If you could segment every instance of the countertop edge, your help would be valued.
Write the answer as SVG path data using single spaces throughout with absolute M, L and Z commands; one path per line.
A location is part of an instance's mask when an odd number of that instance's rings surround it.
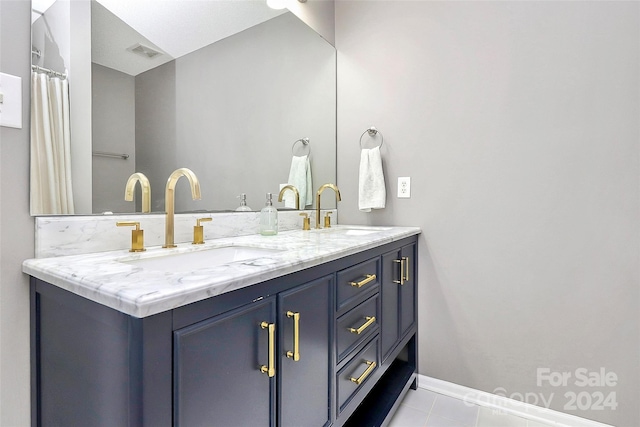
M 325 246 L 317 254 L 311 255 L 302 253 L 306 249 L 312 248 L 313 243 L 291 250 L 300 252 L 299 258 L 292 262 L 285 260 L 257 267 L 246 265 L 247 272 L 215 283 L 212 277 L 210 286 L 204 284 L 182 292 L 177 286 L 172 290 L 169 286 L 165 286 L 165 293 L 154 296 L 154 292 L 139 295 L 135 298 L 130 298 L 125 289 L 121 292 L 111 289 L 107 292 L 104 283 L 111 273 L 105 273 L 101 276 L 96 272 L 93 278 L 90 273 L 83 276 L 80 271 L 66 275 L 60 273 L 64 270 L 55 267 L 64 264 L 66 271 L 73 271 L 74 260 L 82 259 L 80 255 L 64 257 L 31 259 L 23 261 L 23 272 L 27 274 L 88 299 L 137 318 L 144 318 L 189 304 L 303 270 L 419 234 L 422 230 L 417 227 L 385 227 L 385 231 L 373 235 L 369 238 L 349 239 L 349 243 L 341 242 L 342 246 L 334 250 L 326 247 L 331 241 L 322 242 Z M 124 255 L 125 251 L 114 251 L 110 253 L 87 254 L 86 258 L 113 265 L 115 259 Z M 298 234 L 304 238 L 308 236 L 298 231 L 283 233 L 294 237 Z M 252 235 L 243 239 L 239 237 L 240 245 L 245 240 L 250 242 Z M 367 229 L 367 226 L 358 226 L 359 229 Z M 156 275 L 161 279 L 165 276 Z M 281 244 L 286 247 L 286 242 Z

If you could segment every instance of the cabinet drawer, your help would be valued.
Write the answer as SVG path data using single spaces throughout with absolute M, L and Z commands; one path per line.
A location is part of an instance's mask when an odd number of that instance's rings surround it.
M 337 311 L 344 309 L 348 305 L 355 303 L 369 291 L 374 288 L 379 288 L 379 282 L 380 273 L 379 264 L 379 258 L 375 258 L 341 271 L 337 273 Z
M 371 336 L 371 334 L 379 329 L 379 315 L 378 308 L 379 294 L 376 295 L 349 311 L 337 320 L 336 342 L 338 361 L 340 361 L 355 347 Z
M 378 355 L 378 338 L 376 337 L 345 366 L 336 376 L 337 399 L 339 414 L 347 406 L 361 386 L 371 377 L 378 368 L 379 364 Z

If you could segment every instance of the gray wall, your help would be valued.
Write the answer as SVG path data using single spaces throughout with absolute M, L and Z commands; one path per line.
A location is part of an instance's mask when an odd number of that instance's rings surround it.
M 22 107 L 23 129 L 0 127 L 0 426 L 29 426 L 29 401 L 29 284 L 27 276 L 21 272 L 21 262 L 34 256 L 34 223 L 29 214 L 29 131 L 30 33 L 30 2 L 1 0 L 0 5 L 0 71 L 22 77 Z
M 489 392 L 504 387 L 508 396 L 514 393 L 543 393 L 547 399 L 554 393 L 551 408 L 620 426 L 639 426 L 639 224 L 639 84 L 640 2 L 416 2 L 340 1 L 336 3 L 336 46 L 338 50 L 338 181 L 344 198 L 338 208 L 341 223 L 416 225 L 424 229 L 420 241 L 420 373 Z M 368 214 L 357 211 L 358 137 L 371 124 L 385 135 L 383 151 L 388 194 L 387 209 Z M 615 392 L 619 405 L 616 410 L 565 411 L 565 392 Z M 573 385 L 578 367 L 597 372 L 602 366 L 619 377 L 617 387 L 583 388 Z M 537 368 L 574 373 L 567 387 L 536 386 Z M 395 198 L 398 176 L 412 177 L 412 199 Z
M 92 82 L 91 75 L 91 0 L 75 0 L 70 2 L 71 30 L 70 34 L 71 52 L 71 66 L 69 72 L 71 132 L 72 172 L 75 211 L 82 213 L 92 212 L 92 148 L 91 139 L 92 133 L 91 100 L 90 94 Z
M 266 192 L 279 193 L 279 184 L 287 182 L 291 162 L 293 141 L 305 137 L 310 138 L 313 188 L 335 180 L 335 50 L 294 15 L 287 13 L 206 47 L 136 77 L 136 114 L 138 119 L 136 131 L 137 171 L 147 174 L 152 184 L 152 210 L 162 210 L 166 180 L 171 172 L 179 167 L 189 167 L 201 181 L 202 201 L 192 201 L 186 180 L 180 180 L 178 185 L 185 188 L 176 191 L 176 210 L 221 209 L 234 209 L 239 205 L 238 194 L 246 193 L 249 206 L 255 210 L 263 208 Z M 335 207 L 335 202 L 329 198 L 323 202 L 323 207 Z
M 141 195 L 139 185 L 136 186 L 135 195 L 136 204 L 124 200 L 125 183 L 130 175 L 135 172 L 135 78 L 126 74 L 97 64 L 92 64 L 92 142 L 94 151 L 127 154 L 131 157 L 127 159 L 93 156 L 92 176 L 93 194 L 92 207 L 94 213 L 99 213 L 107 211 L 118 212 L 133 212 L 136 205 L 140 211 L 140 203 L 137 203 Z
M 287 7 L 289 10 L 317 32 L 330 43 L 335 46 L 335 11 L 334 0 L 309 0 L 305 2 L 288 2 Z

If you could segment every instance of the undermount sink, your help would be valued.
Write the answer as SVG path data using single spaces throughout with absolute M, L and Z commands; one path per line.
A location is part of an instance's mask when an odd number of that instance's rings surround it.
M 250 247 L 236 246 L 227 246 L 191 252 L 156 256 L 157 257 L 142 258 L 135 260 L 121 261 L 121 262 L 150 270 L 166 272 L 183 272 L 218 266 L 234 262 L 251 260 L 265 257 L 280 252 L 282 250 Z

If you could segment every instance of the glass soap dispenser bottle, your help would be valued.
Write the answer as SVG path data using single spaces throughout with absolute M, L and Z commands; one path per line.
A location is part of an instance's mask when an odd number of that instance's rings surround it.
M 266 202 L 265 207 L 261 210 L 260 217 L 260 234 L 267 236 L 270 235 L 276 235 L 278 231 L 278 216 L 277 209 L 273 206 L 272 201 L 272 193 L 266 193 Z
M 247 211 L 251 211 L 251 208 L 247 206 L 246 201 L 246 195 L 245 193 L 241 193 L 240 196 L 238 196 L 240 199 L 240 205 L 237 209 L 236 207 L 236 211 L 240 212 L 240 211 L 244 212 Z

